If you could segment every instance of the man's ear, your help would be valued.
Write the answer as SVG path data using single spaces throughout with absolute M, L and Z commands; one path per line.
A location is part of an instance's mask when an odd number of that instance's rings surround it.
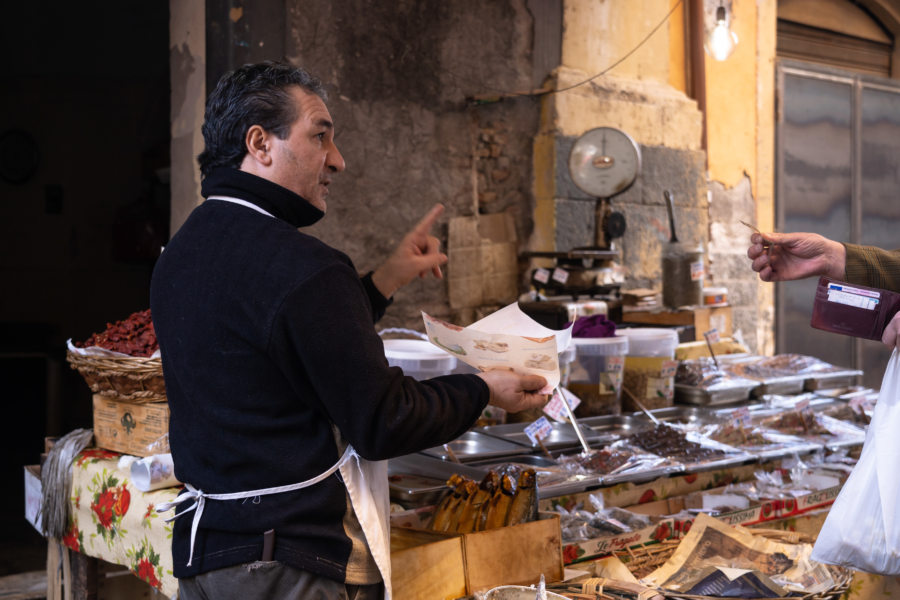
M 245 144 L 247 151 L 247 155 L 244 159 L 249 159 L 257 163 L 261 166 L 267 167 L 271 165 L 273 160 L 272 149 L 273 137 L 259 125 L 252 125 L 248 130 L 245 139 Z

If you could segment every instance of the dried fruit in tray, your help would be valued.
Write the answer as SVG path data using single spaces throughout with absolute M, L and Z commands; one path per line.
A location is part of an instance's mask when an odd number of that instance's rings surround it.
M 695 462 L 715 459 L 723 457 L 727 454 L 718 448 L 706 447 L 696 442 L 688 440 L 685 434 L 671 426 L 664 424 L 659 424 L 650 430 L 634 434 L 626 438 L 627 442 L 659 456 L 669 457 L 678 460 Z
M 152 321 L 150 308 L 132 314 L 124 320 L 108 323 L 104 332 L 92 334 L 85 342 L 75 342 L 74 345 L 79 348 L 99 347 L 131 356 L 142 357 L 151 357 L 159 348 Z

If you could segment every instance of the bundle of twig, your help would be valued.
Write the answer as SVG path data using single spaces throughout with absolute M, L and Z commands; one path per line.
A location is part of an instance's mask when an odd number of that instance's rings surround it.
M 90 444 L 93 434 L 92 429 L 76 429 L 59 439 L 50 450 L 41 470 L 42 498 L 41 514 L 43 534 L 47 537 L 60 540 L 64 535 L 68 524 L 68 509 L 71 485 L 71 465 L 75 457 Z

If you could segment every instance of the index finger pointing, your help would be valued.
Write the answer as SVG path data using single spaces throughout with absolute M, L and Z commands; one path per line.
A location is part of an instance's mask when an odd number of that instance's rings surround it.
M 439 203 L 434 205 L 431 209 L 417 224 L 414 228 L 415 231 L 421 232 L 427 234 L 444 211 L 444 206 Z

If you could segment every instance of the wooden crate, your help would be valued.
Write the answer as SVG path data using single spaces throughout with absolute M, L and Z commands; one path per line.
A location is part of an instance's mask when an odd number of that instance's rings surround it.
M 501 585 L 526 585 L 538 583 L 542 574 L 548 583 L 561 581 L 563 577 L 563 560 L 559 516 L 546 514 L 538 520 L 513 526 L 462 535 L 465 561 L 466 591 L 469 595 Z
M 698 307 L 693 309 L 675 310 L 641 311 L 631 311 L 623 313 L 623 327 L 630 323 L 650 325 L 693 326 L 695 330 L 695 340 L 704 341 L 703 333 L 715 328 L 721 338 L 732 337 L 732 306 L 723 306 L 721 307 Z
M 428 531 L 403 529 L 394 526 L 391 530 L 391 575 L 394 600 L 416 600 L 424 598 L 439 600 L 453 600 L 466 595 L 466 580 L 461 537 L 456 536 L 450 537 L 444 534 Z
M 93 398 L 93 427 L 95 444 L 99 447 L 136 456 L 145 456 L 169 452 L 168 437 L 169 408 L 166 402 L 140 403 L 130 403 L 95 394 Z
M 540 520 L 513 526 L 465 534 L 449 534 L 418 530 L 404 530 L 396 527 L 392 528 L 392 580 L 395 598 L 456 598 L 487 590 L 500 585 L 528 585 L 538 582 L 542 573 L 547 582 L 561 581 L 563 577 L 563 561 L 559 515 L 542 513 Z M 408 540 L 422 543 L 398 551 L 394 550 L 395 535 L 409 536 Z M 457 596 L 442 595 L 452 593 Z M 457 568 L 457 555 L 460 561 Z

